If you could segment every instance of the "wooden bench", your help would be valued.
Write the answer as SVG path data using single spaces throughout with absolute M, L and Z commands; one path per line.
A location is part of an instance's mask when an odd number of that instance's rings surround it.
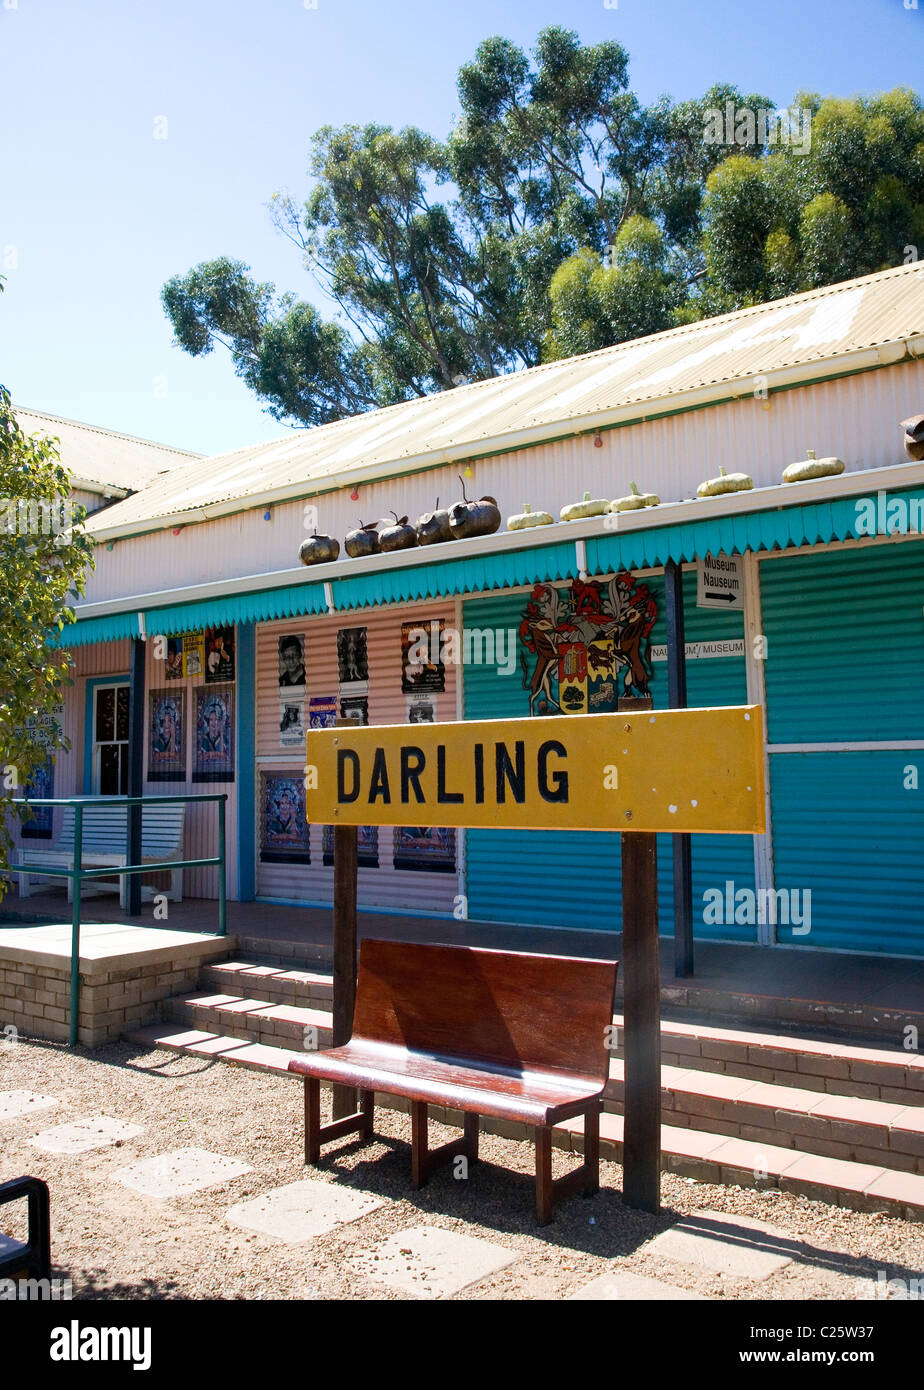
M 89 868 L 112 866 L 116 868 L 129 862 L 126 847 L 128 807 L 109 803 L 102 797 L 98 804 L 85 807 L 83 812 L 82 865 Z M 142 808 L 142 843 L 141 862 L 160 863 L 183 858 L 183 836 L 185 820 L 185 803 L 150 804 Z M 54 844 L 45 850 L 32 843 L 19 848 L 17 862 L 72 867 L 74 860 L 74 808 L 66 807 L 63 812 L 61 832 Z M 87 894 L 93 891 L 119 891 L 122 910 L 127 908 L 129 875 L 121 875 L 117 883 L 105 882 L 99 879 L 83 880 L 81 892 Z M 171 886 L 166 896 L 172 901 L 182 901 L 182 869 L 171 870 Z M 26 899 L 31 893 L 31 879 L 42 874 L 19 870 L 19 896 Z M 73 897 L 73 880 L 68 879 L 68 901 Z M 151 897 L 155 890 L 143 887 L 142 897 Z
M 412 1123 L 412 1187 L 422 1187 L 433 1168 L 462 1154 L 473 1164 L 478 1156 L 479 1114 L 533 1126 L 536 1144 L 536 1209 L 539 1223 L 550 1220 L 553 1203 L 580 1188 L 590 1196 L 599 1186 L 599 1118 L 610 1058 L 606 1028 L 612 1021 L 618 962 L 368 939 L 362 941 L 352 1038 L 345 1045 L 292 1059 L 288 1069 L 305 1077 L 305 1163 L 318 1164 L 322 1143 L 356 1132 L 365 1140 L 372 1138 L 375 1091 L 410 1098 Z M 551 1128 L 563 1119 L 584 1115 L 584 1161 L 580 1168 L 553 1182 L 551 1171 Z M 360 1089 L 358 1112 L 322 1126 L 320 1120 L 320 1079 Z M 464 1112 L 464 1137 L 430 1152 L 427 1141 L 428 1104 Z

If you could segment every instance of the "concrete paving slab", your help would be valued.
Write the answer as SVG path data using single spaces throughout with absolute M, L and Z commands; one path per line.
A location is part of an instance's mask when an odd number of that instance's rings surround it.
M 207 1151 L 195 1148 L 185 1148 L 155 1156 L 121 1168 L 111 1175 L 111 1179 L 145 1195 L 164 1199 L 188 1194 L 208 1187 L 221 1185 L 252 1170 L 250 1165 Z
M 30 1145 L 49 1153 L 67 1155 L 77 1155 L 118 1143 L 143 1133 L 143 1127 L 103 1115 L 98 1115 L 82 1120 L 45 1130 L 28 1141 Z
M 328 1232 L 339 1225 L 353 1221 L 386 1204 L 384 1199 L 335 1184 L 306 1180 L 286 1185 L 231 1207 L 225 1215 L 231 1225 L 247 1228 L 291 1244 L 298 1244 Z
M 372 1281 L 421 1298 L 437 1299 L 457 1293 L 514 1262 L 518 1257 L 516 1253 L 491 1242 L 436 1227 L 418 1226 L 399 1232 L 373 1248 L 351 1259 L 349 1263 L 356 1271 Z
M 19 1089 L 0 1092 L 0 1120 L 16 1118 L 50 1108 L 58 1105 L 58 1099 L 24 1090 Z
M 672 1284 L 628 1271 L 613 1271 L 600 1276 L 570 1295 L 566 1301 L 710 1301 L 703 1295 L 692 1292 Z
M 783 1230 L 750 1218 L 718 1212 L 706 1211 L 685 1218 L 653 1239 L 645 1248 L 647 1253 L 727 1276 L 752 1280 L 763 1280 L 787 1266 L 804 1253 L 802 1245 Z

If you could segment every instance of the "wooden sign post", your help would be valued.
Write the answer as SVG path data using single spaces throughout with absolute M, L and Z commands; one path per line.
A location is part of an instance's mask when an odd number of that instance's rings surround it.
M 621 834 L 623 1024 L 624 1088 L 623 1195 L 624 1203 L 656 1214 L 659 1210 L 661 1095 L 660 1024 L 660 971 L 656 832 L 629 830 L 628 821 Z M 652 710 L 651 697 L 620 699 L 619 712 L 629 714 Z
M 622 703 L 618 714 L 364 727 L 346 721 L 335 728 L 308 731 L 306 749 L 306 812 L 309 822 L 334 825 L 335 865 L 334 940 L 334 1043 L 338 1046 L 350 1038 L 356 978 L 356 826 L 367 825 L 560 829 L 622 831 L 626 1101 L 624 1144 L 625 1201 L 652 1211 L 658 1208 L 660 1153 L 659 967 L 655 837 L 658 832 L 756 834 L 765 830 L 763 732 L 760 706 L 653 711 L 648 700 Z M 335 1119 L 355 1105 L 349 1092 L 336 1099 Z

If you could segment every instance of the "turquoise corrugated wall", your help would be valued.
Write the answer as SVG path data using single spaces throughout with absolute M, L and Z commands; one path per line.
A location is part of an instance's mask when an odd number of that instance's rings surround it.
M 924 542 L 911 542 L 770 560 L 760 564 L 764 632 L 766 637 L 769 744 L 892 741 L 924 738 Z M 811 890 L 811 931 L 794 936 L 791 927 L 777 926 L 778 940 L 809 946 L 924 955 L 924 749 L 770 753 L 775 886 L 788 892 Z
M 607 833 L 468 830 L 466 836 L 468 914 L 475 920 L 503 920 L 530 924 L 618 931 L 622 925 L 619 838 Z M 738 940 L 755 940 L 754 927 L 705 927 L 701 919 L 704 890 L 732 879 L 737 887 L 753 887 L 753 842 L 750 836 L 694 836 L 693 841 L 694 932 L 697 937 L 714 936 Z M 465 715 L 467 719 L 527 716 L 530 710 L 519 664 L 513 675 L 499 675 L 494 667 L 470 665 L 465 668 Z M 744 657 L 692 660 L 688 664 L 688 695 L 690 706 L 746 703 Z M 743 637 L 742 615 L 695 608 L 695 573 L 685 575 L 686 641 Z M 518 628 L 528 596 L 521 593 L 468 601 L 464 605 L 464 625 L 468 628 Z M 662 932 L 672 933 L 672 867 L 669 835 L 659 837 L 659 901 Z M 645 580 L 659 602 L 659 620 L 652 634 L 653 645 L 666 643 L 663 579 Z M 655 662 L 652 689 L 656 709 L 667 706 L 667 670 L 665 662 Z

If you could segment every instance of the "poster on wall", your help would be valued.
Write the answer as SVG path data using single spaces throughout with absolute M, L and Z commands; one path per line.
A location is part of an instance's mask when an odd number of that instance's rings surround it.
M 335 727 L 337 720 L 337 699 L 334 695 L 310 697 L 309 706 L 308 724 L 310 729 L 315 729 Z
M 354 720 L 355 722 L 367 727 L 369 722 L 368 713 L 368 696 L 348 696 L 340 699 L 340 712 L 341 718 Z
M 183 633 L 182 644 L 183 676 L 188 677 L 202 675 L 204 668 L 204 649 L 203 632 Z
M 445 625 L 444 618 L 401 623 L 402 692 L 406 694 L 422 691 L 437 693 L 445 691 L 445 668 L 442 658 L 442 648 Z
M 270 863 L 310 863 L 309 827 L 305 817 L 304 792 L 298 772 L 261 773 L 261 816 L 260 861 Z
M 621 696 L 648 696 L 651 675 L 650 635 L 657 619 L 657 601 L 645 584 L 637 581 L 631 573 L 624 572 L 607 581 L 574 581 L 566 588 L 540 583 L 535 585 L 524 610 L 519 630 L 530 715 L 615 712 Z
M 338 677 L 341 687 L 368 682 L 369 676 L 368 668 L 367 629 L 364 627 L 340 629 L 337 636 L 338 668 Z
M 147 781 L 183 782 L 186 778 L 185 735 L 185 691 L 151 690 L 149 697 L 149 740 Z
M 35 767 L 23 790 L 23 796 L 26 801 L 33 797 L 54 797 L 54 761 L 51 753 L 46 753 L 44 761 Z M 25 839 L 52 839 L 54 807 L 48 806 L 38 806 L 33 808 L 31 819 L 23 822 L 20 835 Z
M 49 711 L 44 711 L 40 714 L 27 716 L 24 727 L 27 738 L 34 745 L 40 749 L 50 750 L 57 747 L 64 724 L 64 705 L 60 702 Z
M 298 687 L 304 690 L 306 685 L 305 647 L 307 642 L 303 634 L 288 634 L 278 638 L 278 684 L 280 688 Z
M 407 717 L 408 723 L 436 723 L 436 704 L 435 697 L 430 694 L 418 694 L 406 697 Z
M 292 698 L 280 701 L 280 716 L 279 733 L 280 743 L 285 746 L 292 746 L 303 745 L 305 734 L 305 711 L 304 692 L 291 691 Z M 300 694 L 302 698 L 295 698 Z
M 359 867 L 379 868 L 378 826 L 359 826 L 357 830 L 357 862 Z M 334 852 L 333 847 L 334 841 L 333 826 L 323 826 L 322 848 L 324 866 L 333 866 Z
M 206 629 L 204 642 L 205 656 L 205 682 L 231 682 L 235 681 L 234 625 Z
M 455 829 L 443 827 L 395 827 L 393 834 L 393 868 L 430 872 L 455 872 L 455 856 L 456 834 Z
M 192 778 L 193 782 L 229 782 L 234 780 L 233 717 L 233 687 L 222 688 L 203 686 L 195 689 L 196 708 L 195 753 Z
M 181 636 L 167 637 L 167 647 L 165 663 L 165 680 L 171 680 L 183 679 L 183 640 Z

